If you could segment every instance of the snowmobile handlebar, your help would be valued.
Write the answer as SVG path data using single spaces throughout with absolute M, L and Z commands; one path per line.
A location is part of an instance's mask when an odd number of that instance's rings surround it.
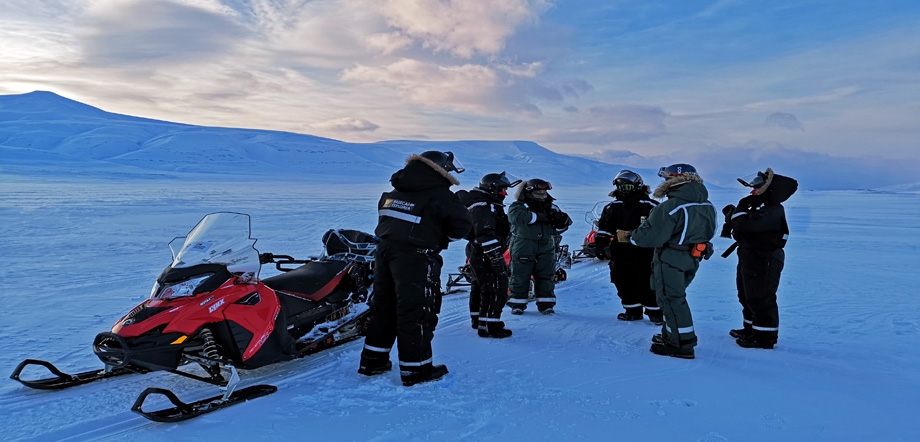
M 275 264 L 276 269 L 283 272 L 293 270 L 293 268 L 285 268 L 284 265 L 302 265 L 315 260 L 314 259 L 308 260 L 298 260 L 288 255 L 278 255 L 270 253 L 263 253 L 259 255 L 260 264 Z

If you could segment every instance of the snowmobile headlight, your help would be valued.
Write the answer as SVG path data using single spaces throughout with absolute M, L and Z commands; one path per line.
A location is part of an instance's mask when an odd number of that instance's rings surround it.
M 155 286 L 151 298 L 165 300 L 193 296 L 194 294 L 194 290 L 205 281 L 213 275 L 207 274 L 193 278 L 192 278 L 172 284 L 164 285 L 157 290 L 157 286 Z

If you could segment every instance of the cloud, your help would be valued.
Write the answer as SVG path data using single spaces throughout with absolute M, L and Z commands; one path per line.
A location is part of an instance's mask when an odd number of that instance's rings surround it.
M 538 139 L 543 142 L 573 143 L 595 145 L 608 145 L 614 142 L 627 141 L 639 141 L 661 136 L 667 134 L 667 127 L 665 123 L 668 113 L 659 107 L 644 105 L 621 104 L 615 105 L 594 106 L 579 110 L 568 108 L 564 110 L 570 114 L 577 113 L 570 117 L 570 128 L 562 130 L 552 129 L 544 129 L 537 132 Z
M 308 127 L 315 129 L 326 131 L 341 132 L 372 132 L 379 128 L 379 126 L 365 119 L 347 118 L 347 117 L 312 124 Z
M 359 66 L 344 70 L 340 76 L 340 80 L 353 84 L 379 84 L 396 91 L 410 103 L 432 108 L 442 108 L 479 115 L 494 115 L 511 111 L 531 117 L 542 115 L 542 110 L 530 100 L 561 101 L 566 92 L 588 89 L 584 84 L 554 86 L 533 78 L 540 67 L 536 64 L 516 67 L 504 65 L 499 68 L 478 64 L 444 65 L 405 58 L 388 65 L 380 66 Z
M 767 116 L 764 123 L 765 125 L 778 127 L 790 130 L 804 130 L 802 123 L 793 114 L 780 112 L 776 112 Z
M 479 54 L 491 55 L 500 53 L 505 46 L 506 41 L 519 26 L 535 22 L 540 14 L 550 6 L 550 2 L 543 0 L 373 0 L 371 2 L 390 25 L 404 35 L 420 41 L 423 47 L 432 49 L 436 52 L 447 52 L 454 56 L 467 59 Z
M 225 13 L 197 6 L 182 4 L 167 0 L 103 0 L 94 4 L 86 13 L 86 24 L 78 31 L 86 63 L 97 66 L 126 64 L 183 62 L 198 63 L 223 57 L 233 53 L 238 42 L 249 34 L 247 29 L 241 26 Z

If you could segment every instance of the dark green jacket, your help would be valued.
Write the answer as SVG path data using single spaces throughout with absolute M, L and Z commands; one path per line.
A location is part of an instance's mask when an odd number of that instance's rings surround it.
M 664 247 L 668 244 L 679 245 L 689 245 L 709 242 L 716 235 L 716 211 L 712 203 L 708 201 L 708 192 L 699 176 L 681 176 L 668 179 L 654 192 L 657 199 L 666 196 L 668 199 L 657 206 L 651 211 L 646 221 L 631 233 L 631 242 L 637 246 L 660 249 L 664 248 L 661 257 L 679 250 Z
M 512 256 L 535 256 L 539 254 L 551 254 L 555 252 L 554 236 L 557 232 L 556 228 L 551 224 L 546 215 L 552 205 L 551 201 L 547 201 L 548 205 L 546 211 L 534 211 L 523 201 L 518 200 L 509 205 L 508 216 L 511 226 L 511 232 L 512 238 L 511 242 Z

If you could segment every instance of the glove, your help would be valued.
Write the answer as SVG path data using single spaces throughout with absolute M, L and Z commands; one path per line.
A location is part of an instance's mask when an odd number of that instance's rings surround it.
M 570 217 L 564 212 L 558 211 L 554 211 L 550 213 L 551 224 L 557 229 L 563 229 L 567 227 L 572 223 Z
M 732 225 L 728 222 L 726 222 L 725 224 L 724 222 L 720 235 L 720 237 L 727 238 L 732 238 L 732 233 L 733 229 Z
M 495 246 L 483 251 L 485 257 L 494 272 L 500 274 L 507 274 L 507 265 L 505 262 L 503 254 L 500 246 Z
M 727 218 L 734 212 L 736 208 L 734 205 L 730 204 L 722 208 L 722 212 L 725 217 Z
M 616 231 L 617 241 L 623 243 L 628 243 L 630 239 L 630 231 L 624 230 L 619 230 L 619 229 Z

